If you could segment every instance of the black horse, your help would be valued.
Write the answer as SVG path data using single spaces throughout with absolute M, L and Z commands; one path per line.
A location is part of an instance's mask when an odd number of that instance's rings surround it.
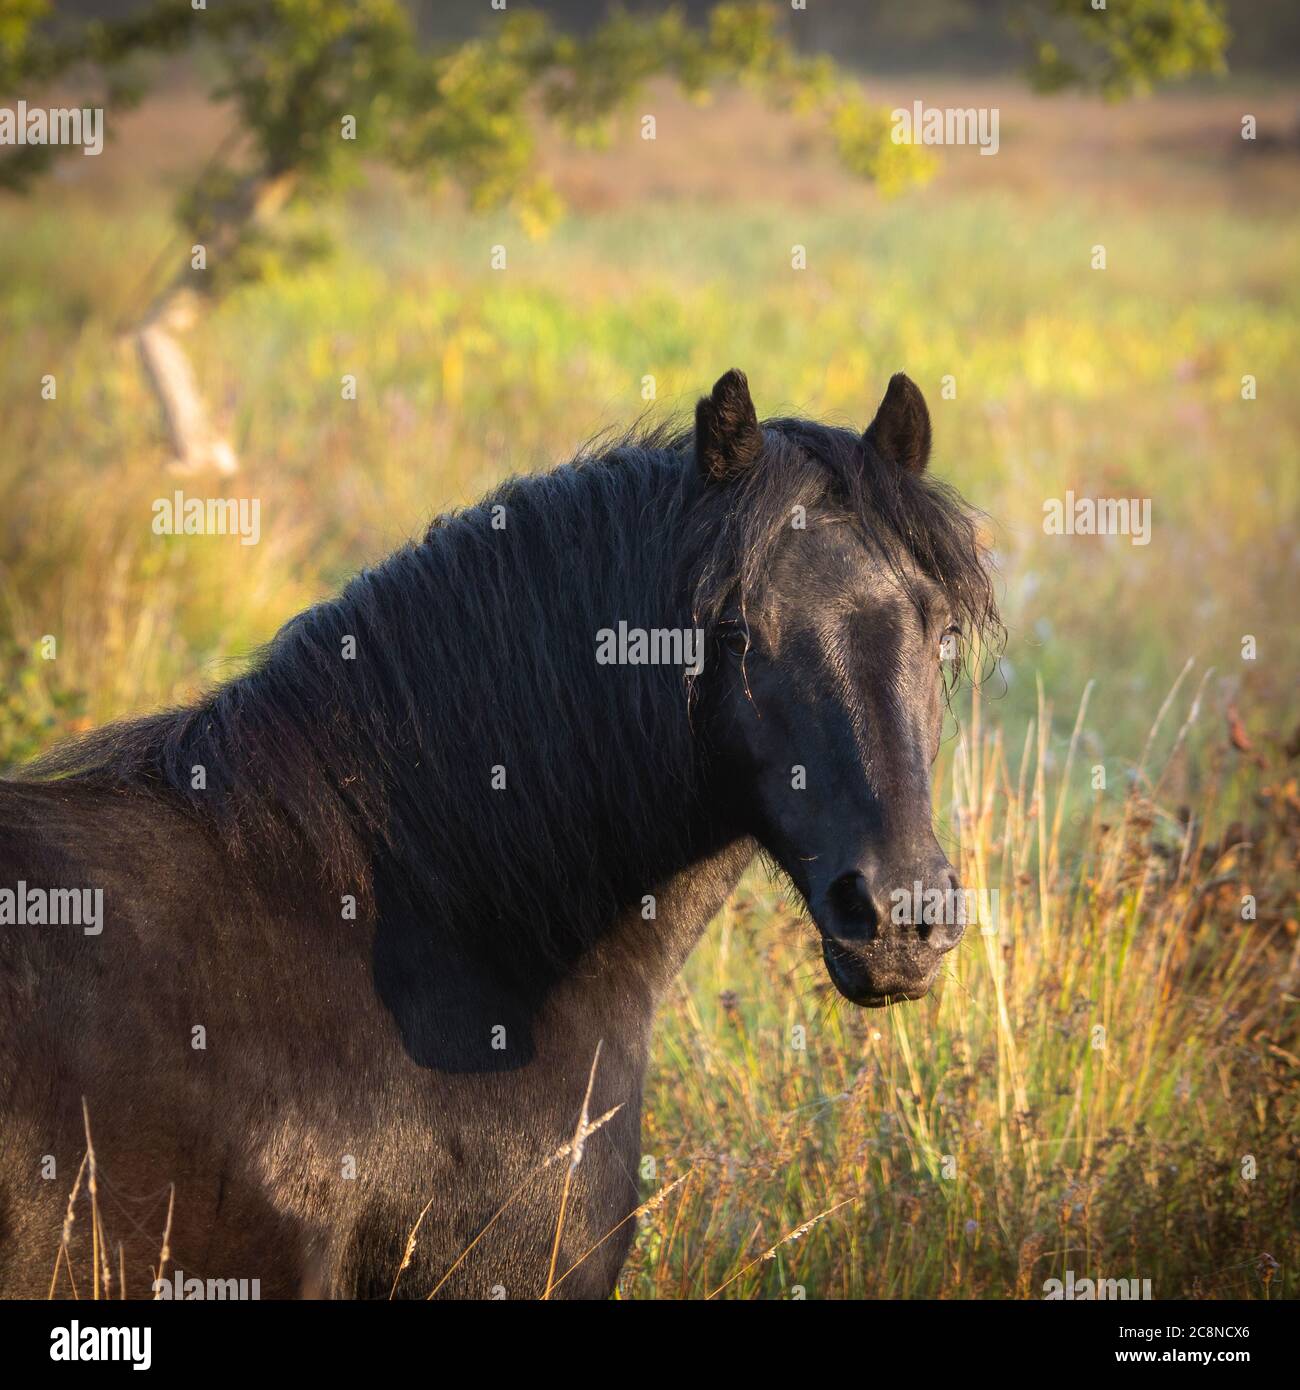
M 998 619 L 973 516 L 926 472 L 931 426 L 919 389 L 897 374 L 865 435 L 792 418 L 758 423 L 744 376 L 732 370 L 698 406 L 694 431 L 643 433 L 540 476 L 512 480 L 285 626 L 253 669 L 193 706 L 98 731 L 0 785 L 0 1293 L 46 1296 L 89 1117 L 108 1276 L 149 1297 L 171 1190 L 175 1195 L 166 1278 L 259 1279 L 262 1296 L 462 1296 L 608 1296 L 633 1235 L 641 1093 L 655 1008 L 703 930 L 760 849 L 793 880 L 816 922 L 830 979 L 854 1003 L 876 1006 L 926 993 L 961 925 L 900 920 L 893 891 L 956 885 L 932 828 L 930 776 L 945 707 L 942 656 Z M 90 1220 L 74 1221 L 55 1292 L 90 1278 Z M 617 1112 L 587 1138 L 583 1159 L 547 1162 L 573 1134 L 601 1044 L 586 1114 Z M 67 920 L 78 889 L 103 891 L 98 925 Z

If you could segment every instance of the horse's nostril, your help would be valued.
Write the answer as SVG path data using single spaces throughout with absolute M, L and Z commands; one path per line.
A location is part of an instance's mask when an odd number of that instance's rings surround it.
M 872 938 L 876 935 L 880 919 L 866 880 L 862 873 L 848 872 L 835 879 L 829 887 L 828 897 L 837 925 L 836 935 L 848 938 Z

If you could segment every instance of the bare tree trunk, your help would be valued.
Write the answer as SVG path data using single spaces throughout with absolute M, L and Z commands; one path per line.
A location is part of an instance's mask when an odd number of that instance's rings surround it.
M 186 266 L 154 301 L 135 335 L 144 371 L 159 405 L 173 456 L 172 471 L 186 475 L 209 471 L 228 476 L 238 471 L 238 462 L 234 449 L 214 426 L 194 371 L 179 339 L 200 317 L 200 298 L 194 277 L 199 273 Z M 294 177 L 287 175 L 246 180 L 235 197 L 215 212 L 215 230 L 205 243 L 209 264 L 217 264 L 236 247 L 248 224 L 270 217 L 288 200 Z
M 232 446 L 214 429 L 190 362 L 175 335 L 189 327 L 195 318 L 194 292 L 179 283 L 157 301 L 137 333 L 137 344 L 146 376 L 158 402 L 173 454 L 172 471 L 185 476 L 210 470 L 227 476 L 236 472 L 239 464 Z

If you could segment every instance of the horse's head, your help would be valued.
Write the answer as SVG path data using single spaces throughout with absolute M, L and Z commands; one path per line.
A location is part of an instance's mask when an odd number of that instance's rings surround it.
M 959 665 L 962 639 L 996 615 L 973 522 L 954 494 L 924 475 L 931 442 L 928 413 L 919 389 L 902 374 L 894 376 L 874 420 L 861 436 L 799 420 L 757 422 L 743 374 L 731 371 L 697 410 L 696 453 L 720 520 L 722 554 L 702 576 L 696 599 L 712 643 L 700 692 L 719 778 L 734 814 L 798 886 L 820 931 L 826 967 L 839 992 L 857 1004 L 876 1006 L 924 995 L 963 932 L 962 895 L 955 870 L 933 832 L 931 780 L 946 705 L 944 677 Z

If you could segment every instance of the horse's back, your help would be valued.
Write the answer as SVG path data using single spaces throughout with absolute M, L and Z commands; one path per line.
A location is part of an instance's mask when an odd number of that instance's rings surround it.
M 86 1040 L 84 1026 L 90 1018 L 114 1032 L 147 1039 L 151 1030 L 145 1019 L 124 1016 L 124 1003 L 140 993 L 140 970 L 164 974 L 186 961 L 214 910 L 238 885 L 212 843 L 183 813 L 150 796 L 124 794 L 68 781 L 47 783 L 0 782 L 0 1029 L 0 1065 L 38 1044 L 46 1060 L 76 1053 Z M 155 1021 L 166 1000 L 155 996 L 146 1014 Z M 44 1024 L 50 1034 L 33 1035 Z

